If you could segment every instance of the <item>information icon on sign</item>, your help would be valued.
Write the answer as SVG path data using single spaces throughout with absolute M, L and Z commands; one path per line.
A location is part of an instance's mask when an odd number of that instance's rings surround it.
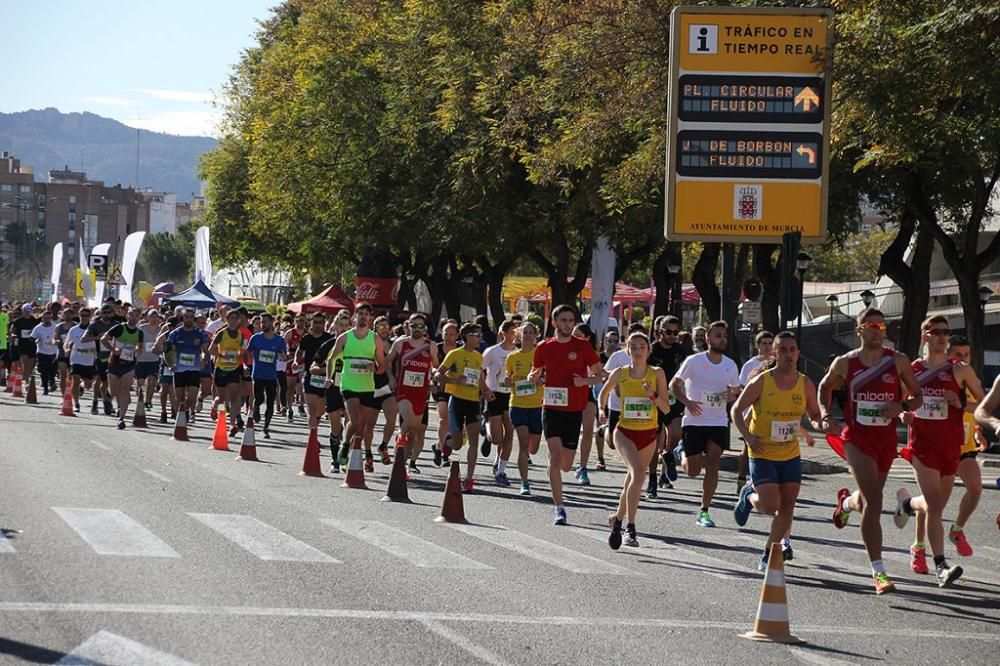
M 708 55 L 712 55 L 717 53 L 718 39 L 718 26 L 709 24 L 692 24 L 689 29 L 689 53 L 693 54 Z

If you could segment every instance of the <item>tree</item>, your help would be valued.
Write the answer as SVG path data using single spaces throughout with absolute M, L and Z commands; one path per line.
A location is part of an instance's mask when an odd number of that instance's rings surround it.
M 192 280 L 194 259 L 194 238 L 196 230 L 193 224 L 179 226 L 176 235 L 165 232 L 146 236 L 137 263 L 139 278 L 155 284 L 159 282 L 170 281 L 186 285 Z

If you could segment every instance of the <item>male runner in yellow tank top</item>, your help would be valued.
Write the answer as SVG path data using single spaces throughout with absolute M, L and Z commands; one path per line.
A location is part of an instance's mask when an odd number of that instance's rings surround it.
M 737 525 L 745 525 L 752 509 L 773 516 L 769 535 L 758 568 L 765 570 L 772 542 L 779 542 L 790 529 L 801 482 L 801 463 L 798 433 L 803 414 L 808 413 L 814 429 L 823 430 L 815 387 L 809 378 L 797 371 L 799 349 L 794 333 L 787 331 L 777 334 L 776 366 L 771 370 L 759 374 L 751 380 L 730 410 L 733 421 L 747 443 L 751 479 L 742 489 L 734 513 Z M 744 413 L 750 408 L 750 421 L 748 425 Z

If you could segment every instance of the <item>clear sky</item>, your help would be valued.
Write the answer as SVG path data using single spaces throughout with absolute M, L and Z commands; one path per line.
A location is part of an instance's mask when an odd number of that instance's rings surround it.
M 0 76 L 0 113 L 54 107 L 63 112 L 88 111 L 123 122 L 129 126 L 182 135 L 214 135 L 221 111 L 212 104 L 244 49 L 254 45 L 258 19 L 265 19 L 279 0 L 0 0 L 3 64 Z

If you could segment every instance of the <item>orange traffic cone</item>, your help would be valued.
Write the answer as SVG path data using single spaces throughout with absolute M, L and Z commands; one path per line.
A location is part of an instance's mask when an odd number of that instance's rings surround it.
M 805 642 L 790 633 L 781 547 L 779 543 L 772 543 L 755 623 L 753 630 L 740 635 L 740 637 L 757 641 L 790 644 L 799 644 Z
M 320 444 L 319 442 L 317 428 L 310 428 L 302 468 L 299 475 L 318 477 L 324 477 L 321 468 L 319 450 Z
M 19 363 L 14 362 L 7 373 L 7 380 L 4 392 L 9 394 L 14 392 L 15 378 L 19 373 Z
M 445 492 L 440 516 L 435 519 L 436 522 L 459 523 L 467 523 L 464 513 L 464 503 L 461 486 L 459 464 L 458 460 L 452 460 L 449 477 L 446 483 Z
M 412 501 L 408 498 L 406 463 L 407 455 L 405 446 L 401 445 L 397 445 L 395 452 L 395 458 L 386 494 L 381 500 L 384 502 L 401 502 L 408 503 Z
M 361 445 L 362 437 L 358 434 L 353 440 L 345 479 L 341 487 L 367 489 L 365 482 Z
M 225 451 L 229 451 L 228 443 L 227 416 L 225 409 L 219 409 L 213 439 L 210 448 L 216 450 Z
M 32 375 L 29 380 L 27 389 L 25 397 L 25 404 L 38 404 L 36 387 L 34 375 Z
M 239 454 L 235 460 L 252 461 L 259 461 L 256 452 L 254 428 L 254 421 L 252 417 L 248 417 L 241 442 Z
M 138 428 L 147 428 L 147 423 L 143 392 L 141 389 L 138 393 L 138 398 L 132 422 L 133 427 Z
M 175 425 L 172 436 L 172 439 L 176 441 L 190 441 L 188 436 L 187 427 L 187 416 L 186 409 L 179 409 L 176 416 Z
M 67 384 L 66 390 L 63 396 L 62 408 L 61 408 L 60 416 L 76 417 L 74 409 L 74 402 L 71 384 Z
M 15 372 L 13 378 L 14 382 L 14 386 L 12 392 L 12 397 L 17 398 L 24 398 L 23 387 L 23 381 L 19 367 Z

